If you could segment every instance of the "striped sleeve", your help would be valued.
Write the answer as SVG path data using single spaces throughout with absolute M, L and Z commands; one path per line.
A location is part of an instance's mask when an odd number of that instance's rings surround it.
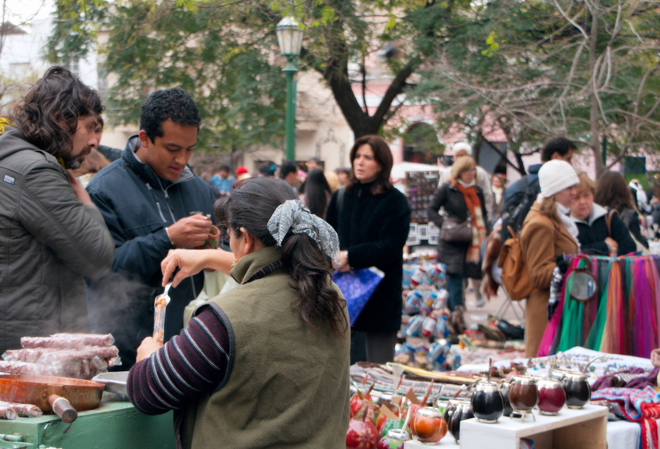
M 128 394 L 131 401 L 140 412 L 151 415 L 164 413 L 170 410 L 177 410 L 192 402 L 204 392 L 213 391 L 227 374 L 230 349 L 230 341 L 227 330 L 216 311 L 208 307 L 190 321 L 189 326 L 149 357 L 135 364 L 130 370 L 127 385 Z

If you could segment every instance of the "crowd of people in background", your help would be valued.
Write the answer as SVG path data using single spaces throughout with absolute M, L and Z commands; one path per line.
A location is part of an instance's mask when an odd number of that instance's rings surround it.
M 357 361 L 392 362 L 402 317 L 403 252 L 410 228 L 411 212 L 407 197 L 392 184 L 393 155 L 385 140 L 373 134 L 357 138 L 350 151 L 350 167 L 327 171 L 318 157 L 300 163 L 264 161 L 253 174 L 244 166 L 219 165 L 195 174 L 189 164 L 203 120 L 190 94 L 177 88 L 152 92 L 140 108 L 139 132 L 129 138 L 123 151 L 100 145 L 104 111 L 99 95 L 66 69 L 54 66 L 27 93 L 11 120 L 0 119 L 0 239 L 4 313 L 0 315 L 0 353 L 19 346 L 21 336 L 41 336 L 63 331 L 113 333 L 125 370 L 132 367 L 128 385 L 130 398 L 144 413 L 163 413 L 174 408 L 180 448 L 222 439 L 232 447 L 254 447 L 272 425 L 289 431 L 277 432 L 281 445 L 299 445 L 301 440 L 321 448 L 325 441 L 343 441 L 348 420 L 348 365 Z M 647 216 L 652 217 L 652 229 L 660 233 L 660 186 L 648 195 L 637 178 L 627 182 L 621 173 L 607 170 L 596 180 L 571 166 L 577 145 L 565 137 L 552 137 L 541 147 L 541 163 L 529 167 L 529 173 L 508 187 L 502 174 L 489 175 L 473 158 L 470 145 L 461 141 L 453 145 L 454 164 L 440 171 L 439 186 L 429 202 L 428 217 L 440 230 L 437 260 L 446 265 L 450 309 L 456 330 L 464 312 L 467 280 L 472 279 L 478 308 L 499 288 L 497 257 L 504 242 L 512 236 L 519 240 L 532 290 L 526 298 L 525 349 L 527 356 L 535 356 L 547 323 L 551 279 L 564 268 L 563 255 L 578 253 L 615 256 L 649 252 Z M 384 276 L 351 327 L 344 299 L 331 281 L 332 271 L 345 272 L 376 266 Z M 203 290 L 206 269 L 230 276 L 242 286 L 197 307 L 185 330 L 184 309 Z M 173 281 L 161 342 L 152 337 L 154 300 Z M 345 395 L 338 401 L 326 391 Z

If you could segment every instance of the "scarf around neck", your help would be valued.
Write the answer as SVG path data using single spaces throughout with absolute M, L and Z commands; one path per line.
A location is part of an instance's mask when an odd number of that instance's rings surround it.
M 580 247 L 580 243 L 578 237 L 579 231 L 576 224 L 569 216 L 570 212 L 570 208 L 563 206 L 555 201 L 556 209 L 557 213 L 561 222 L 561 223 L 572 237 L 577 245 L 579 251 Z M 545 197 L 540 193 L 537 198 L 537 201 L 540 205 Z
M 486 237 L 485 221 L 482 212 L 481 202 L 477 193 L 475 183 L 465 184 L 459 180 L 456 184 L 456 188 L 462 193 L 471 216 L 472 220 L 472 239 L 466 255 L 466 261 L 480 263 L 481 257 L 481 247 Z

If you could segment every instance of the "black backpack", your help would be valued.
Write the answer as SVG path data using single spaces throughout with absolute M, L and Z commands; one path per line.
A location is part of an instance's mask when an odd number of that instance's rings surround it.
M 514 194 L 504 203 L 502 211 L 502 231 L 501 241 L 504 242 L 511 237 L 509 230 L 509 226 L 518 234 L 527 215 L 538 195 L 539 191 L 539 184 L 538 175 L 526 175 L 520 181 L 518 187 L 518 191 Z M 531 182 L 529 182 L 532 176 Z

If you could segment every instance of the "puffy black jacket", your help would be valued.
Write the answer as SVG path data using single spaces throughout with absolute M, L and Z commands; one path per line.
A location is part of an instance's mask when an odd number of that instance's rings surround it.
M 580 243 L 580 251 L 587 254 L 598 255 L 609 255 L 609 250 L 605 240 L 609 236 L 616 241 L 618 245 L 618 255 L 624 255 L 636 251 L 636 245 L 626 226 L 616 213 L 612 215 L 611 224 L 611 235 L 608 235 L 607 222 L 606 223 L 607 210 L 601 206 L 594 203 L 591 215 L 584 221 L 578 219 L 571 214 L 571 218 L 576 223 L 579 232 L 578 239 Z
M 97 332 L 113 332 L 124 364 L 122 370 L 127 369 L 134 363 L 137 348 L 142 340 L 153 333 L 154 297 L 162 292 L 162 276 L 160 264 L 173 247 L 164 228 L 194 212 L 212 214 L 214 198 L 211 188 L 187 167 L 175 183 L 160 179 L 147 164 L 140 162 L 134 154 L 139 146 L 138 136 L 133 136 L 129 140 L 121 158 L 105 168 L 94 177 L 87 188 L 92 200 L 101 212 L 116 245 L 113 272 L 94 283 L 88 283 L 88 299 L 92 329 Z M 203 272 L 184 280 L 177 288 L 170 289 L 171 301 L 167 307 L 164 337 L 166 341 L 181 331 L 183 324 L 183 311 L 186 305 L 197 296 L 203 286 Z
M 356 269 L 374 266 L 386 273 L 384 277 L 355 322 L 352 330 L 371 332 L 391 332 L 399 330 L 401 323 L 402 305 L 403 249 L 409 232 L 411 212 L 406 197 L 394 188 L 383 194 L 373 195 L 370 191 L 372 183 L 364 184 L 357 183 L 351 193 L 345 192 L 340 216 L 337 205 L 338 191 L 333 194 L 326 215 L 326 220 L 338 233 L 341 250 L 348 250 L 349 264 Z

